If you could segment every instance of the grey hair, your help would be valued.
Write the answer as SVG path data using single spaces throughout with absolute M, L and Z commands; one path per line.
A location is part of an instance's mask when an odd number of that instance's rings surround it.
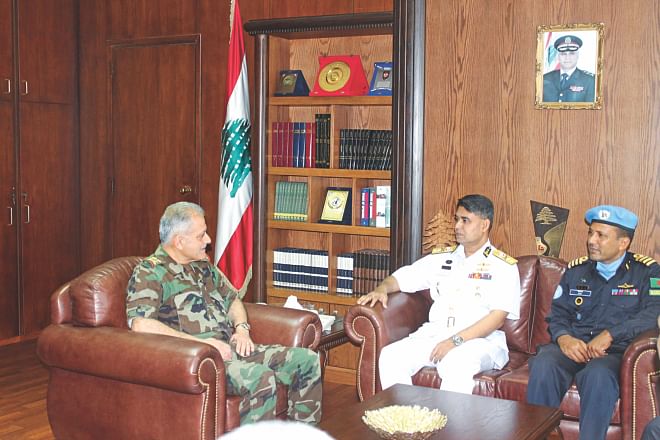
M 160 220 L 159 231 L 160 240 L 161 244 L 168 244 L 175 234 L 185 232 L 191 225 L 192 216 L 196 215 L 204 217 L 204 210 L 197 204 L 189 202 L 178 202 L 168 206 L 165 210 Z

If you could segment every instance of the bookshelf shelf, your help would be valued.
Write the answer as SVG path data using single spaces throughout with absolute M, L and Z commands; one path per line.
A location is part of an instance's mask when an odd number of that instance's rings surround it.
M 302 107 L 315 107 L 339 105 L 346 106 L 392 106 L 392 96 L 347 96 L 325 97 L 299 96 L 294 97 L 270 97 L 268 105 L 273 106 Z
M 391 172 L 388 170 L 364 170 L 342 169 L 328 168 L 330 169 L 318 168 L 304 168 L 282 167 L 269 167 L 267 170 L 267 174 L 271 175 L 286 176 L 301 176 L 339 178 L 372 179 L 389 180 L 391 176 Z
M 267 226 L 269 229 L 282 229 L 296 231 L 304 231 L 326 233 L 331 233 L 362 236 L 385 237 L 390 237 L 390 228 L 381 228 L 364 226 L 338 225 L 304 222 L 289 222 L 285 221 L 269 220 Z
M 357 299 L 356 297 L 344 295 L 340 295 L 333 293 L 327 293 L 323 294 L 298 290 L 277 288 L 268 286 L 267 291 L 269 297 L 280 298 L 285 299 L 292 295 L 296 296 L 301 301 L 313 301 L 311 302 L 345 305 L 349 306 L 355 304 Z

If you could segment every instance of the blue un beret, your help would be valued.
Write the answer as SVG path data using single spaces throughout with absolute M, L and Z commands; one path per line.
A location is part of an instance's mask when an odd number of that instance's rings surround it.
M 636 214 L 624 208 L 610 205 L 601 205 L 592 208 L 587 211 L 585 215 L 585 220 L 590 226 L 592 222 L 598 222 L 619 227 L 633 234 L 638 222 L 638 218 Z

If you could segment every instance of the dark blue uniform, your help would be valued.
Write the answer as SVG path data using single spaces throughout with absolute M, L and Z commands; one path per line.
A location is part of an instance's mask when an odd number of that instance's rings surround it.
M 573 261 L 562 278 L 552 303 L 551 314 L 546 318 L 553 343 L 541 347 L 538 354 L 530 361 L 530 377 L 527 392 L 528 403 L 559 407 L 561 400 L 575 378 L 580 395 L 580 438 L 587 440 L 604 439 L 619 393 L 619 372 L 622 355 L 629 343 L 641 332 L 655 327 L 660 310 L 660 290 L 651 287 L 660 277 L 660 266 L 651 258 L 628 252 L 613 277 L 607 280 L 596 270 L 596 263 L 585 257 Z M 608 330 L 613 340 L 606 356 L 593 359 L 586 363 L 576 363 L 564 355 L 557 344 L 557 338 L 567 334 L 588 342 L 604 330 Z
M 595 76 L 591 73 L 580 69 L 576 69 L 567 80 L 563 88 L 560 85 L 560 70 L 555 70 L 545 74 L 543 80 L 543 102 L 593 102 L 595 98 Z

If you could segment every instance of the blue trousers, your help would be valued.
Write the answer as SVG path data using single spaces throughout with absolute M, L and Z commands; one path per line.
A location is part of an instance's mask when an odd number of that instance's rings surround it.
M 622 353 L 612 353 L 600 358 L 593 359 L 586 363 L 576 363 L 564 355 L 557 344 L 548 344 L 541 347 L 536 355 L 529 361 L 530 375 L 527 390 L 527 403 L 548 406 L 558 408 L 565 394 L 575 379 L 580 396 L 580 407 L 579 438 L 583 440 L 594 440 L 605 439 L 607 431 L 619 394 L 619 375 Z
M 642 435 L 641 440 L 660 440 L 660 415 L 651 420 L 645 428 Z

